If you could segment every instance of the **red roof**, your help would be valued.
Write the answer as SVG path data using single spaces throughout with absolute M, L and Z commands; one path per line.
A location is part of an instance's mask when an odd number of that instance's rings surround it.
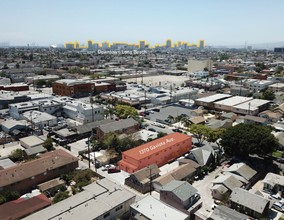
M 159 152 L 176 144 L 184 141 L 188 141 L 191 140 L 191 136 L 186 135 L 181 133 L 176 132 L 174 133 L 173 133 L 163 137 L 147 143 L 123 152 L 123 155 L 126 156 L 133 158 L 137 160 L 140 160 L 154 154 Z
M 39 210 L 51 205 L 51 201 L 43 194 L 39 194 L 41 195 L 35 196 L 33 197 L 28 199 L 20 198 L 17 200 L 11 201 L 6 203 L 2 205 L 0 205 L 0 219 L 3 220 L 9 220 L 18 219 L 28 215 Z

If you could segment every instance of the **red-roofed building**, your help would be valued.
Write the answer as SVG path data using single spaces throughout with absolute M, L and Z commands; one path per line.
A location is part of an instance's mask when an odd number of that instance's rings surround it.
M 191 136 L 190 136 L 176 132 L 166 136 L 126 151 L 122 153 L 122 160 L 118 162 L 120 169 L 125 171 L 129 173 L 132 173 L 139 170 L 152 164 L 157 164 L 159 167 L 179 157 L 187 152 L 192 149 L 192 140 Z
M 0 205 L 0 219 L 3 220 L 13 220 L 22 218 L 30 214 L 40 210 L 50 205 L 51 205 L 51 201 L 43 194 L 41 194 L 28 199 L 24 198 L 20 198 L 16 200 L 8 202 L 2 205 Z

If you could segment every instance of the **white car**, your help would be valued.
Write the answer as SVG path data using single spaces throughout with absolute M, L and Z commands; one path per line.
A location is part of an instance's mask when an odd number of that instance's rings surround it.
M 102 171 L 106 171 L 110 168 L 114 168 L 115 166 L 111 164 L 106 164 L 108 165 L 102 166 Z

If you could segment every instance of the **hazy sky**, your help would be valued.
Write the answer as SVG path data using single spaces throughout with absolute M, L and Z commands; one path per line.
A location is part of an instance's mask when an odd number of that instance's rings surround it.
M 80 0 L 0 0 L 0 42 L 7 41 L 12 45 L 25 45 L 34 42 L 38 45 L 45 45 L 63 43 L 67 41 L 78 41 L 85 44 L 88 39 L 100 42 L 106 40 L 112 42 L 116 41 L 123 42 L 135 43 L 139 40 L 145 40 L 151 44 L 164 43 L 169 37 L 174 41 L 180 40 L 195 44 L 200 39 L 204 39 L 208 45 L 244 45 L 246 40 L 248 44 L 277 42 L 284 41 L 284 30 L 283 26 L 284 18 L 284 0 Z

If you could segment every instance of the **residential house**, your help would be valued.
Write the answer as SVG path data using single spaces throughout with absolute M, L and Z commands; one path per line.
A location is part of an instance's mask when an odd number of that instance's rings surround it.
M 213 149 L 210 145 L 206 145 L 201 147 L 195 148 L 194 148 L 191 150 L 190 150 L 188 158 L 196 162 L 201 166 L 209 165 L 214 157 L 215 153 Z
M 191 124 L 204 124 L 206 120 L 203 116 L 198 116 L 196 117 L 190 118 L 189 121 Z
M 159 177 L 160 170 L 156 164 L 152 164 L 152 165 L 146 167 L 140 170 L 133 173 L 127 178 L 125 180 L 125 185 L 126 185 L 144 194 L 145 193 L 149 192 L 151 189 L 151 183 L 155 178 Z
M 38 156 L 39 158 L 27 162 L 21 163 L 17 165 L 0 171 L 0 192 L 6 190 L 17 191 L 21 193 L 27 192 L 35 188 L 39 184 L 54 178 L 59 177 L 63 173 L 67 173 L 72 171 L 78 167 L 78 159 L 65 151 L 60 149 L 49 152 Z
M 179 210 L 183 211 L 187 210 L 195 204 L 200 198 L 200 194 L 198 193 L 197 189 L 192 186 L 192 185 L 185 181 L 180 181 L 174 180 L 162 187 L 160 191 L 160 200 Z
M 239 188 L 235 188 L 232 192 L 230 199 L 231 203 L 231 208 L 235 209 L 237 211 L 245 214 L 257 219 L 264 218 L 268 215 L 270 203 L 270 201 L 261 196 L 251 193 L 244 189 Z
M 223 199 L 225 195 L 231 194 L 234 188 L 239 188 L 243 186 L 243 183 L 240 181 L 235 177 L 229 174 L 227 175 L 221 175 L 219 176 L 211 182 L 213 185 L 213 187 L 211 189 L 211 193 L 213 198 L 218 200 L 222 200 Z
M 83 187 L 84 190 L 68 198 L 61 202 L 55 204 L 45 209 L 35 213 L 27 217 L 26 220 L 53 219 L 73 219 L 75 220 L 80 219 L 84 220 L 91 219 L 101 220 L 124 219 L 129 219 L 129 215 L 130 205 L 135 202 L 135 195 L 124 188 L 105 178 Z
M 280 175 L 272 173 L 268 173 L 262 181 L 263 183 L 263 190 L 264 192 L 273 193 L 278 193 L 280 191 L 282 194 L 284 191 L 284 177 Z
M 130 206 L 130 219 L 133 220 L 140 220 L 144 219 L 159 220 L 163 219 L 166 220 L 171 220 L 175 219 L 184 220 L 188 220 L 190 219 L 189 215 L 186 214 L 176 209 L 161 201 L 156 199 L 153 197 L 149 195 L 136 202 Z
M 259 113 L 259 117 L 265 118 L 268 119 L 268 122 L 276 123 L 278 121 L 282 118 L 282 113 L 281 113 L 277 111 L 276 112 L 269 110 L 264 111 Z
M 190 163 L 185 163 L 187 164 L 183 164 L 171 171 L 155 179 L 152 183 L 155 190 L 155 191 L 159 192 L 162 188 L 164 186 L 169 183 L 173 180 L 182 180 L 191 179 L 196 173 L 196 168 Z
M 223 113 L 220 117 L 221 120 L 224 120 L 229 119 L 233 121 L 235 121 L 237 117 L 237 114 L 236 114 L 232 112 L 227 112 Z
M 250 219 L 250 217 L 241 213 L 240 213 L 235 210 L 225 206 L 221 205 L 218 205 L 213 211 L 208 220 L 245 220 Z
M 246 185 L 246 188 L 250 187 L 257 179 L 257 171 L 253 170 L 251 167 L 244 163 L 236 163 L 227 168 L 223 169 L 223 173 L 225 174 L 229 174 L 235 177 L 240 181 Z
M 213 129 L 224 128 L 228 128 L 232 127 L 232 122 L 233 124 L 232 120 L 228 119 L 223 120 L 213 119 L 211 120 L 209 120 L 207 124 L 207 126 Z
M 19 198 L 19 199 L 4 203 L 3 205 L 0 205 L 0 219 L 3 220 L 14 220 L 21 219 L 26 216 L 33 213 L 45 208 L 48 206 L 50 206 L 52 202 L 43 194 L 39 194 L 30 198 L 22 197 Z
M 246 115 L 242 118 L 244 118 L 244 123 L 247 124 L 265 125 L 267 125 L 268 121 L 268 119 L 263 117 L 259 117 L 250 115 Z
M 113 132 L 117 134 L 130 134 L 138 131 L 139 129 L 139 123 L 135 120 L 132 118 L 127 118 L 129 119 L 124 119 L 117 121 L 111 122 L 107 124 L 103 124 L 98 126 L 95 130 L 95 136 L 98 140 L 102 140 L 104 136 L 105 135 L 109 133 Z

